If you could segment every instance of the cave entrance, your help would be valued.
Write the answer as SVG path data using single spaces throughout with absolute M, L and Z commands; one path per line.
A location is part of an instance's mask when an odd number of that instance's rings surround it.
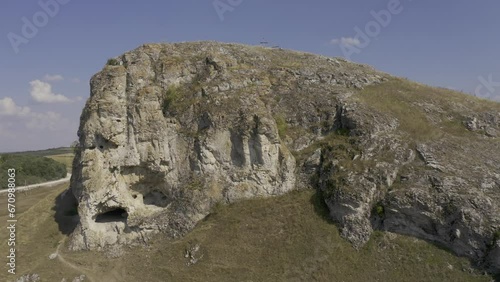
M 126 210 L 122 208 L 117 208 L 112 210 L 111 210 L 104 213 L 98 214 L 95 220 L 98 223 L 121 222 L 126 222 L 127 218 L 128 218 L 128 214 Z
M 169 200 L 167 196 L 161 192 L 157 191 L 152 191 L 143 196 L 143 203 L 146 205 L 153 205 L 155 206 L 164 208 L 168 206 L 171 201 L 172 200 Z

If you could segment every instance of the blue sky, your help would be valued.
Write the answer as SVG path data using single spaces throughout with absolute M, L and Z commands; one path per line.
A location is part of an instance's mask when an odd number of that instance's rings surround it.
M 182 0 L 177 1 L 57 0 L 24 1 L 14 0 L 1 0 L 0 8 L 0 152 L 47 148 L 68 145 L 77 138 L 76 134 L 80 113 L 89 94 L 89 78 L 102 68 L 108 58 L 113 57 L 147 42 L 172 42 L 206 40 L 243 43 L 255 45 L 264 40 L 273 45 L 330 56 L 344 56 L 353 61 L 369 64 L 382 71 L 432 85 L 452 88 L 484 97 L 500 100 L 500 0 L 475 1 L 459 0 L 378 0 L 374 1 L 348 0 L 339 1 L 329 0 L 306 1 L 292 0 Z M 37 30 L 30 30 L 28 25 L 33 25 Z

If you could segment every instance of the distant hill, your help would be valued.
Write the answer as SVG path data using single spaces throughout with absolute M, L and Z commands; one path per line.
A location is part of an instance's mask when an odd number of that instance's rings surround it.
M 9 154 L 13 154 L 18 155 L 22 154 L 22 155 L 43 156 L 47 156 L 64 154 L 73 153 L 73 148 L 69 147 L 59 147 L 57 148 L 52 148 L 43 150 L 27 151 L 20 152 L 4 153 L 0 153 L 0 155 Z
M 45 182 L 47 181 L 54 180 L 66 177 L 67 171 L 66 165 L 50 158 L 37 155 L 50 150 L 46 150 L 42 151 L 38 151 L 22 153 L 6 154 L 0 154 L 0 171 L 5 172 L 9 169 L 14 168 L 16 171 L 16 182 L 17 186 L 21 186 Z M 0 173 L 0 189 L 7 189 L 7 177 L 6 173 Z M 57 149 L 49 149 L 52 150 L 59 150 Z

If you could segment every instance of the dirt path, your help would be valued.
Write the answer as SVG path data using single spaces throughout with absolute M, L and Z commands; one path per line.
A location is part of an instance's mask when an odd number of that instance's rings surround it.
M 63 238 L 59 243 L 56 249 L 56 258 L 64 265 L 74 270 L 78 273 L 85 275 L 85 281 L 97 282 L 101 281 L 112 282 L 119 282 L 126 281 L 125 279 L 126 275 L 124 271 L 124 266 L 121 260 L 115 262 L 112 267 L 105 272 L 100 272 L 98 268 L 96 268 L 94 264 L 90 269 L 88 268 L 84 268 L 74 264 L 66 260 L 61 253 L 60 249 L 65 243 L 67 238 Z
M 29 190 L 40 188 L 53 186 L 69 181 L 71 177 L 71 174 L 69 173 L 66 174 L 68 175 L 64 178 L 52 181 L 45 182 L 41 183 L 24 186 L 20 186 L 16 187 L 16 192 L 28 191 Z M 3 189 L 5 190 L 0 190 L 0 194 L 5 193 L 7 193 L 7 189 Z
M 89 279 L 87 280 L 93 282 L 95 282 L 96 281 L 92 275 L 89 275 L 89 274 L 88 270 L 85 269 L 73 264 L 65 259 L 60 252 L 60 249 L 63 245 L 65 241 L 65 239 L 64 239 L 60 241 L 56 249 L 55 255 L 56 254 L 57 255 L 57 259 L 62 263 L 68 267 L 69 267 L 80 273 L 84 274 L 85 276 L 85 280 Z

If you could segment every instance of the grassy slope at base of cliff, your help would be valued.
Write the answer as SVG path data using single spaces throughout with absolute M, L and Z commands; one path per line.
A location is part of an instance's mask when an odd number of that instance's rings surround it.
M 66 188 L 68 184 L 44 190 L 45 197 L 40 196 L 41 191 L 31 191 L 19 196 L 18 227 L 17 233 L 18 263 L 17 276 L 28 273 L 38 273 L 43 281 L 59 281 L 63 278 L 70 279 L 84 273 L 96 281 L 338 281 L 491 281 L 491 277 L 475 273 L 466 259 L 456 257 L 447 251 L 418 239 L 388 233 L 376 232 L 366 246 L 357 252 L 340 236 L 336 226 L 328 218 L 327 210 L 318 196 L 311 190 L 293 192 L 283 196 L 266 199 L 253 199 L 226 206 L 221 205 L 184 238 L 172 240 L 158 234 L 148 247 L 125 247 L 121 256 L 115 259 L 98 252 L 76 252 L 60 251 L 66 262 L 81 270 L 78 271 L 57 259 L 50 260 L 49 255 L 55 252 L 59 242 L 65 238 L 54 219 L 54 204 L 56 196 Z M 196 264 L 188 266 L 189 258 L 185 257 L 186 247 L 201 246 L 193 256 L 200 259 Z M 0 281 L 13 280 L 13 276 L 6 277 L 6 270 L 0 274 Z M 8 235 L 3 229 L 0 233 L 0 240 L 5 241 Z M 0 220 L 6 220 L 6 213 L 0 213 Z

